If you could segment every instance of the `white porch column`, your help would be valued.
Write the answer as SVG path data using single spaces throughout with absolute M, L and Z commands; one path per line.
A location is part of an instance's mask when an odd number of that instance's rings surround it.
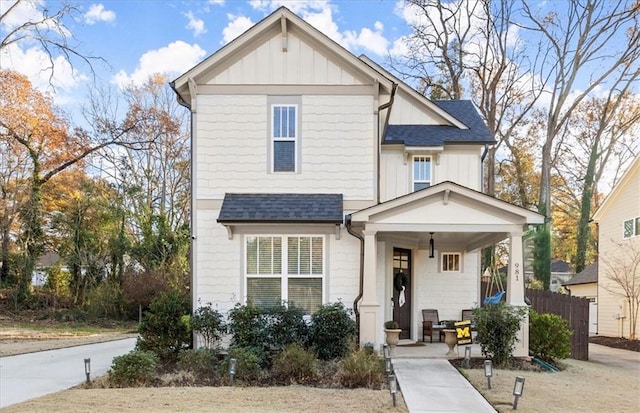
M 525 297 L 523 261 L 523 249 L 522 232 L 512 232 L 510 235 L 509 271 L 507 285 L 507 303 L 513 306 L 524 307 L 528 307 L 524 300 Z M 517 335 L 517 340 L 513 353 L 514 357 L 529 357 L 529 322 L 527 314 L 522 323 L 519 331 Z
M 377 316 L 380 306 L 377 300 L 376 286 L 377 270 L 377 248 L 376 231 L 364 230 L 364 257 L 363 280 L 363 295 L 359 306 L 360 318 L 360 344 L 362 345 L 369 342 L 377 345 L 376 340 L 376 330 L 383 327 Z

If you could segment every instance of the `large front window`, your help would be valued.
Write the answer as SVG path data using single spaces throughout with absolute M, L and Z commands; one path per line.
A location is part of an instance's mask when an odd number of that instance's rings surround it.
M 325 260 L 324 251 L 324 236 L 294 236 L 246 236 L 246 271 L 247 301 L 261 308 L 266 308 L 281 304 L 284 301 L 290 304 L 303 309 L 308 314 L 313 313 L 323 303 L 323 292 Z
M 431 158 L 427 156 L 413 156 L 413 192 L 430 186 L 431 184 Z
M 272 112 L 273 168 L 273 172 L 296 172 L 296 153 L 298 120 L 297 119 L 297 105 L 272 105 Z

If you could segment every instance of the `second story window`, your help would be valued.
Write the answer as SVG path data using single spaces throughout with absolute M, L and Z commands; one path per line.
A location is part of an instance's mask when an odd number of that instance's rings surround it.
M 274 172 L 296 172 L 296 160 L 298 131 L 298 109 L 297 105 L 272 105 L 272 139 L 273 145 L 272 150 L 273 162 L 272 167 Z
M 636 218 L 623 221 L 623 239 L 630 238 L 636 236 L 640 236 L 640 217 L 636 217 Z
M 430 186 L 431 184 L 431 158 L 428 156 L 413 156 L 413 192 Z

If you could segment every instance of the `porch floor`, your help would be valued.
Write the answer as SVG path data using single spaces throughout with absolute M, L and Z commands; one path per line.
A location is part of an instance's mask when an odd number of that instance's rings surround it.
M 466 412 L 487 413 L 496 411 L 472 385 L 449 363 L 448 358 L 464 358 L 464 346 L 454 348 L 456 356 L 445 356 L 448 349 L 447 345 L 441 342 L 427 343 L 419 343 L 409 340 L 401 340 L 398 346 L 391 351 L 392 364 L 400 390 L 410 413 L 427 412 Z M 481 357 L 480 345 L 472 344 L 472 357 Z

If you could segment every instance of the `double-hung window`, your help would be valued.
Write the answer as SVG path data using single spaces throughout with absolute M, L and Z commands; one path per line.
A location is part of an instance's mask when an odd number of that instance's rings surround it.
M 630 238 L 636 236 L 640 236 L 640 217 L 635 217 L 635 218 L 623 221 L 623 239 Z
M 302 309 L 305 313 L 310 314 L 316 311 L 323 301 L 323 295 L 325 275 L 325 240 L 323 236 L 310 236 L 285 235 L 281 236 L 246 236 L 246 281 L 247 301 L 261 308 L 266 308 L 281 304 L 283 301 Z
M 298 131 L 298 105 L 274 104 L 272 107 L 271 120 L 272 154 L 272 168 L 273 172 L 296 172 L 297 159 Z
M 413 156 L 413 192 L 430 186 L 431 184 L 431 158 L 428 156 Z

